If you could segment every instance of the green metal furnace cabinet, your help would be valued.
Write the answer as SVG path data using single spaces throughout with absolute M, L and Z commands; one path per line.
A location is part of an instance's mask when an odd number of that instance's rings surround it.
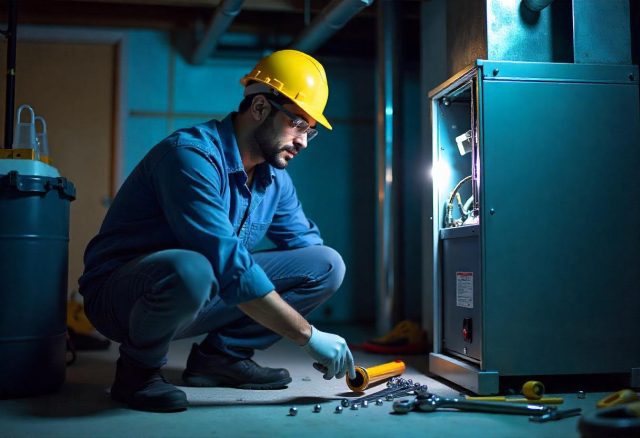
M 434 254 L 434 352 L 429 355 L 429 371 L 481 395 L 497 393 L 501 377 L 520 376 L 629 374 L 632 386 L 640 386 L 640 105 L 637 66 L 480 61 L 432 91 L 433 160 L 434 168 L 433 218 Z

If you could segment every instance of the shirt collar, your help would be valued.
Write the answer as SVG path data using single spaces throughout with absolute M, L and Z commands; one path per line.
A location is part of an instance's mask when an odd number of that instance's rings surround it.
M 233 118 L 237 113 L 233 112 L 229 114 L 219 123 L 218 132 L 222 145 L 225 158 L 227 173 L 233 173 L 244 172 L 244 168 L 240 154 L 234 129 Z M 256 166 L 256 176 L 263 181 L 264 186 L 271 184 L 275 175 L 275 170 L 272 166 L 265 162 Z

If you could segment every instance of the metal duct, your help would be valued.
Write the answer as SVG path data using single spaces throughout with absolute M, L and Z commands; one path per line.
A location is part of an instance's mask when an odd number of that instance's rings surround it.
M 519 1 L 509 0 L 457 0 L 447 3 L 447 18 L 448 72 L 452 75 L 479 59 L 539 62 L 572 62 L 571 2 L 567 0 L 560 1 L 524 0 Z M 543 8 L 535 12 L 528 7 Z M 454 2 L 456 7 L 450 7 Z
M 534 12 L 539 12 L 551 4 L 554 0 L 522 0 L 522 3 L 530 10 Z
M 220 37 L 228 28 L 238 14 L 240 13 L 244 0 L 224 0 L 217 6 L 216 11 L 210 22 L 208 27 L 203 37 L 194 50 L 191 59 L 192 64 L 202 64 L 207 57 L 214 51 L 218 43 Z
M 315 51 L 324 43 L 336 32 L 340 29 L 353 17 L 366 7 L 372 4 L 374 0 L 333 0 L 314 18 L 310 24 L 294 41 L 291 45 L 292 48 L 309 53 Z
M 632 63 L 631 49 L 630 4 L 628 0 L 572 0 L 573 22 L 573 41 L 574 63 L 583 63 L 622 64 L 628 65 Z
M 399 49 L 397 28 L 397 15 L 395 2 L 391 0 L 380 0 L 378 4 L 377 51 L 377 121 L 376 170 L 377 188 L 376 241 L 376 295 L 377 299 L 376 320 L 376 328 L 379 333 L 384 333 L 390 330 L 395 315 L 397 303 L 396 289 L 398 285 L 396 281 L 396 230 L 397 196 L 394 184 L 394 152 L 399 133 L 397 120 L 398 116 L 395 111 L 398 107 L 399 97 L 397 70 Z

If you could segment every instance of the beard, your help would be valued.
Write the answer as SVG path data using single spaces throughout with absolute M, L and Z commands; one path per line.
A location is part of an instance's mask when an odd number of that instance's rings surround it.
M 278 169 L 283 169 L 287 167 L 290 158 L 283 153 L 286 152 L 295 153 L 296 149 L 294 145 L 287 145 L 279 146 L 280 141 L 278 137 L 275 133 L 273 112 L 256 130 L 254 134 L 254 138 L 259 149 L 268 164 Z

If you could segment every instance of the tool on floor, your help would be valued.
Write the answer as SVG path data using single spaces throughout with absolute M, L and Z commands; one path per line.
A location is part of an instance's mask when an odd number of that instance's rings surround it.
M 530 416 L 529 420 L 533 422 L 544 423 L 542 422 L 554 421 L 575 416 L 581 415 L 581 408 L 575 408 L 571 409 L 560 410 L 554 409 L 542 415 Z
M 406 367 L 404 362 L 400 360 L 393 361 L 370 367 L 355 366 L 356 376 L 353 380 L 348 377 L 350 376 L 346 376 L 346 381 L 349 388 L 354 391 L 361 392 L 366 390 L 369 386 L 387 379 L 401 375 L 405 371 Z
M 638 396 L 636 392 L 630 389 L 624 389 L 608 395 L 597 402 L 596 406 L 600 409 L 602 408 L 606 408 L 638 401 Z
M 531 415 L 538 416 L 546 414 L 557 408 L 532 404 L 528 405 L 522 405 L 507 403 L 475 401 L 471 401 L 455 398 L 441 398 L 433 394 L 419 394 L 414 400 L 400 400 L 393 403 L 393 411 L 400 414 L 404 414 L 414 410 L 425 412 L 432 412 L 441 408 L 450 408 L 467 411 L 508 414 Z
M 545 392 L 545 388 L 542 382 L 536 381 L 528 381 L 523 384 L 522 393 L 527 399 L 532 400 L 538 400 L 542 398 Z
M 565 400 L 561 397 L 544 397 L 544 393 L 545 389 L 543 384 L 538 381 L 526 381 L 523 386 L 521 392 L 525 396 L 524 398 L 518 397 L 496 396 L 466 396 L 465 399 L 475 401 L 494 401 L 499 402 L 522 403 L 551 404 L 562 404 Z
M 381 400 L 384 398 L 388 400 L 392 400 L 395 398 L 403 397 L 412 394 L 422 393 L 427 394 L 427 385 L 422 385 L 418 383 L 414 383 L 411 379 L 406 380 L 401 378 L 392 378 L 387 384 L 387 388 L 361 397 L 350 401 L 347 400 L 348 403 L 356 403 L 361 404 L 365 401 Z
M 522 403 L 549 404 L 560 404 L 564 403 L 564 398 L 560 397 L 543 397 L 539 399 L 533 400 L 527 398 L 519 397 L 495 396 L 466 396 L 465 399 L 471 401 L 501 402 L 514 403 Z
M 634 437 L 640 436 L 640 401 L 636 401 L 598 410 L 594 413 L 585 416 L 580 419 L 578 423 L 578 428 L 582 438 Z

